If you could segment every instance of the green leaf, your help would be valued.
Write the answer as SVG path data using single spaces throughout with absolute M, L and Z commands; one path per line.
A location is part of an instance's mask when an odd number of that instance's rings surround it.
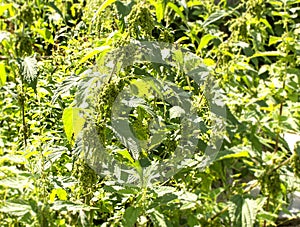
M 126 159 L 132 163 L 134 163 L 134 160 L 128 151 L 129 150 L 124 149 L 123 150 L 119 150 L 116 152 L 122 156 L 122 157 Z
M 53 36 L 52 35 L 49 29 L 45 28 L 41 29 L 36 29 L 36 32 L 40 34 L 42 36 L 44 40 L 52 44 L 54 44 Z
M 279 56 L 284 56 L 284 53 L 283 53 L 279 51 L 268 51 L 264 52 L 260 52 L 256 53 L 252 56 L 249 58 L 261 57 L 263 57 L 276 56 L 274 57 Z
M 71 108 L 67 108 L 64 110 L 62 118 L 65 132 L 68 140 L 72 145 L 73 143 L 73 142 L 77 137 L 79 133 L 82 129 L 84 125 L 85 121 L 80 115 L 81 108 L 75 108 L 69 107 Z
M 163 214 L 155 209 L 152 209 L 148 211 L 150 214 L 150 218 L 151 220 L 154 224 L 154 226 L 165 227 L 167 227 L 167 223 L 165 222 Z
M 220 10 L 212 14 L 204 21 L 203 26 L 204 28 L 208 26 L 208 25 L 213 23 L 228 15 L 228 13 L 224 10 Z
M 56 193 L 59 199 L 64 201 L 67 200 L 67 192 L 62 188 L 58 188 L 57 190 L 56 188 Z
M 282 38 L 280 37 L 270 36 L 268 45 L 270 46 L 277 43 L 277 42 L 281 42 L 282 40 Z
M 169 113 L 170 111 L 170 119 L 177 118 L 177 117 L 181 117 L 185 114 L 185 110 L 179 106 L 172 106 L 174 107 L 170 108 Z
M 165 1 L 163 0 L 159 0 L 157 1 L 151 1 L 151 3 L 155 5 L 156 13 L 156 17 L 158 22 L 162 22 L 161 21 L 164 17 L 165 5 Z
M 186 19 L 184 15 L 180 9 L 175 4 L 171 2 L 168 2 L 167 4 L 167 8 L 168 7 L 174 10 L 178 16 L 182 19 L 183 22 L 186 22 Z
M 0 86 L 4 86 L 6 82 L 7 77 L 6 74 L 5 66 L 4 62 L 1 62 L 0 65 Z
M 266 19 L 262 18 L 261 17 L 259 21 L 263 23 L 266 27 L 270 29 L 270 31 L 274 32 L 273 31 L 272 26 L 270 24 Z
M 9 10 L 10 14 L 14 13 L 13 12 L 12 8 L 13 6 L 13 4 L 12 3 L 9 3 L 5 4 L 1 4 L 0 7 L 0 16 L 2 16 L 6 10 Z M 12 16 L 14 15 L 10 15 Z
M 124 226 L 129 227 L 130 227 L 134 226 L 137 220 L 137 219 L 140 215 L 142 211 L 142 208 L 140 207 L 134 208 L 136 207 L 128 207 L 125 211 L 123 218 L 123 222 Z
M 94 49 L 93 49 L 84 56 L 79 62 L 79 64 L 81 64 L 85 62 L 89 59 L 96 55 L 97 54 L 103 52 L 107 52 L 110 48 L 110 46 L 102 46 L 98 47 Z
M 203 48 L 207 46 L 209 42 L 215 38 L 216 38 L 216 36 L 209 34 L 206 35 L 201 38 L 201 39 L 200 43 L 198 47 L 198 50 L 196 51 L 201 51 Z
M 262 210 L 257 214 L 257 218 L 259 218 L 261 220 L 268 221 L 266 222 L 270 225 L 268 226 L 278 226 L 275 224 L 275 220 L 278 218 L 277 214 L 271 213 L 273 212 L 269 212 Z
M 96 21 L 95 20 L 99 14 L 109 6 L 116 2 L 116 0 L 107 0 L 105 1 L 104 1 L 97 11 L 92 19 L 92 21 Z
M 120 1 L 116 1 L 116 5 L 118 12 L 121 16 L 123 18 L 128 15 L 129 15 L 129 14 L 131 10 L 132 6 L 134 3 L 133 1 L 128 4 L 124 4 L 124 2 Z
M 22 70 L 21 68 L 22 76 L 23 74 L 25 80 L 30 83 L 30 82 L 34 81 L 37 77 L 37 60 L 33 57 L 25 57 L 22 62 Z
M 241 215 L 242 223 L 242 227 L 251 227 L 254 225 L 256 217 L 257 211 L 257 205 L 256 200 L 254 200 L 246 198 L 243 203 L 242 208 L 242 217 Z
M 32 208 L 27 202 L 23 201 L 8 201 L 10 202 L 5 202 L 4 205 L 1 206 L 0 211 L 0 212 L 16 216 L 21 217 L 29 213 L 33 214 L 33 212 Z

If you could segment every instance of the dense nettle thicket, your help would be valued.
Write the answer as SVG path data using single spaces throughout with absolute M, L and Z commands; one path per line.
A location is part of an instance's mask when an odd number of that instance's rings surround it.
M 55 1 L 33 0 L 2 0 L 0 7 L 0 226 L 216 226 L 296 226 L 300 217 L 295 203 L 300 191 L 300 148 L 296 142 L 299 134 L 300 110 L 300 0 L 145 0 L 141 1 L 119 0 L 61 0 Z M 143 171 L 159 163 L 173 163 L 182 140 L 192 138 L 181 134 L 195 128 L 197 143 L 181 150 L 192 153 L 169 178 L 150 183 L 154 176 Z M 108 158 L 106 165 L 109 170 L 116 169 L 111 160 L 115 160 L 126 169 L 115 173 L 120 175 L 134 169 L 140 180 L 140 184 L 122 184 L 109 175 L 101 175 L 97 165 L 98 159 L 87 159 L 83 148 L 89 146 L 98 151 L 100 143 Z M 219 88 L 218 97 L 223 100 L 223 109 L 226 113 L 222 130 L 218 131 L 211 111 L 217 105 L 208 97 L 215 87 Z M 209 147 L 214 133 L 223 138 L 219 152 L 204 166 L 205 153 Z M 185 69 L 189 62 L 188 57 L 196 59 L 194 65 L 201 66 L 200 75 L 209 75 L 209 79 L 203 85 Z M 196 116 L 196 126 L 182 121 L 186 106 L 191 108 Z M 117 134 L 121 124 L 127 122 L 132 133 L 124 137 Z M 119 125 L 113 122 L 114 113 L 129 109 L 127 119 L 118 118 Z M 163 64 L 170 60 L 164 57 L 163 47 L 171 48 L 173 64 Z M 146 62 L 140 55 L 163 59 L 159 62 Z M 133 99 L 125 100 L 130 85 L 135 95 Z M 82 111 L 88 102 L 92 109 L 83 118 Z M 97 89 L 88 89 L 92 83 L 97 84 Z M 150 48 L 161 45 L 161 50 Z M 166 94 L 172 97 L 166 101 Z

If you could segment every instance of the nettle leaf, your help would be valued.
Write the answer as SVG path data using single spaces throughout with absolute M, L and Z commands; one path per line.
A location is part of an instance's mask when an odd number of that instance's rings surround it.
M 234 226 L 248 227 L 252 227 L 255 223 L 257 212 L 262 206 L 264 201 L 260 199 L 257 200 L 246 198 L 241 197 L 243 196 L 237 195 L 232 199 L 233 205 L 232 203 L 234 209 L 231 209 L 230 214 L 231 212 L 231 216 L 234 221 Z
M 91 207 L 84 204 L 80 204 L 67 201 L 55 201 L 52 205 L 51 209 L 52 209 L 56 211 L 60 211 L 64 210 L 74 212 L 87 211 L 99 209 L 97 208 Z
M 21 72 L 25 80 L 30 83 L 30 82 L 34 81 L 37 77 L 38 68 L 37 67 L 37 59 L 36 61 L 35 57 L 25 57 L 22 61 L 22 63 Z
M 179 106 L 175 106 L 171 107 L 169 111 L 170 113 L 170 119 L 176 118 L 184 116 L 185 112 L 185 110 Z
M 49 29 L 45 28 L 41 29 L 36 29 L 36 32 L 40 34 L 46 42 L 49 42 L 50 44 L 54 44 L 53 36 L 52 35 Z
M 171 2 L 169 2 L 167 3 L 167 7 L 168 7 L 174 10 L 178 16 L 182 19 L 183 22 L 186 22 L 186 19 L 184 15 L 178 6 Z
M 12 177 L 3 179 L 0 180 L 0 185 L 4 187 L 9 188 L 17 189 L 21 190 L 32 185 L 32 181 L 29 177 L 19 175 L 21 176 L 16 177 Z
M 100 53 L 105 53 L 110 50 L 111 47 L 106 45 L 104 46 L 97 47 L 91 50 L 80 60 L 78 64 L 80 65 L 80 64 L 84 63 L 91 58 L 96 55 Z
M 256 217 L 257 211 L 257 204 L 256 200 L 246 198 L 243 203 L 242 210 L 242 217 L 241 215 L 242 221 L 242 227 L 251 227 L 254 225 Z
M 196 51 L 201 51 L 203 48 L 207 46 L 210 41 L 216 38 L 216 36 L 209 34 L 205 35 L 201 38 L 201 39 L 200 43 L 198 47 L 198 50 Z
M 18 201 L 10 201 L 3 203 L 5 204 L 1 206 L 0 211 L 0 212 L 16 216 L 20 217 L 24 216 L 28 213 L 32 214 L 33 215 L 34 213 L 32 208 L 30 204 L 29 203 L 22 200 Z
M 69 107 L 71 108 L 67 108 L 64 110 L 62 118 L 65 132 L 68 140 L 72 145 L 74 141 L 75 140 L 82 129 L 84 125 L 85 121 L 83 117 L 81 116 L 80 115 L 81 108 L 75 108 Z
M 212 14 L 204 21 L 203 26 L 204 28 L 208 26 L 208 25 L 213 23 L 228 15 L 228 12 L 224 11 L 226 10 L 221 10 L 219 11 L 218 11 Z
M 6 82 L 6 74 L 5 65 L 2 61 L 0 64 L 0 86 L 4 86 Z
M 111 5 L 117 1 L 115 0 L 107 0 L 105 1 L 104 1 L 97 11 L 92 19 L 93 23 L 94 22 L 99 14 L 104 10 Z
M 81 78 L 75 74 L 73 74 L 70 76 L 61 83 L 58 87 L 54 93 L 54 95 L 52 99 L 52 103 L 54 103 L 60 95 L 65 95 L 69 94 L 71 89 L 77 86 L 78 86 L 78 82 L 79 82 Z
M 147 212 L 149 212 L 151 221 L 154 223 L 154 226 L 167 227 L 167 224 L 162 213 L 155 209 L 152 209 Z
M 137 221 L 137 219 L 140 215 L 142 211 L 142 208 L 140 207 L 134 208 L 136 207 L 128 207 L 125 211 L 123 218 L 123 222 L 124 226 L 129 227 L 134 226 Z

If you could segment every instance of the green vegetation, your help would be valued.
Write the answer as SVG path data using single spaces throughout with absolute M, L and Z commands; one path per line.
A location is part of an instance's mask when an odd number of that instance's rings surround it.
M 33 0 L 2 1 L 0 5 L 0 98 L 0 226 L 213 226 L 282 226 L 300 217 L 299 213 L 293 213 L 289 210 L 290 194 L 300 190 L 300 146 L 290 147 L 282 135 L 288 133 L 297 134 L 300 130 L 300 0 L 219 0 L 159 0 L 131 1 L 109 0 L 104 1 L 64 0 L 53 1 Z M 188 103 L 200 119 L 195 150 L 189 161 L 181 164 L 180 170 L 163 181 L 157 181 L 152 184 L 120 184 L 108 175 L 104 177 L 84 156 L 83 148 L 85 141 L 79 132 L 87 123 L 80 113 L 87 96 L 92 109 L 89 116 L 100 143 L 106 148 L 107 154 L 119 162 L 136 170 L 142 179 L 148 177 L 141 172 L 142 167 L 149 167 L 154 163 L 172 158 L 180 144 L 182 129 L 180 104 L 173 105 L 162 98 L 166 93 L 177 90 L 190 95 Z M 94 69 L 94 65 L 103 66 L 112 51 L 130 45 L 135 40 L 168 43 L 194 54 L 205 72 L 210 72 L 209 88 L 217 86 L 223 90 L 219 95 L 224 101 L 227 115 L 220 151 L 210 164 L 203 167 L 203 157 L 215 130 L 210 109 L 213 105 L 205 94 L 205 88 L 185 74 L 181 64 L 168 66 L 155 62 L 134 62 L 129 56 L 135 56 L 137 51 L 133 48 L 124 49 L 118 58 L 118 71 L 113 70 L 108 80 L 103 80 L 93 92 L 86 88 L 98 71 L 104 75 L 109 68 Z M 114 104 L 129 84 L 136 88 L 136 98 L 126 106 L 133 108 L 128 117 L 133 134 L 122 140 L 117 134 L 111 116 L 117 110 Z M 184 56 L 178 50 L 175 62 L 183 62 Z M 149 80 L 146 84 L 144 78 L 152 78 L 165 82 L 161 84 Z M 176 104 L 181 102 L 183 97 L 174 95 Z M 156 92 L 156 97 L 146 96 L 150 92 Z M 140 141 L 139 150 L 132 149 Z

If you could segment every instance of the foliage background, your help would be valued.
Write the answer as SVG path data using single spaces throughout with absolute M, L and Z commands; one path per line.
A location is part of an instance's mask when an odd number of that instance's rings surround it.
M 298 145 L 290 149 L 282 134 L 299 132 L 300 34 L 300 0 L 263 0 L 220 1 L 204 0 L 174 1 L 170 0 L 126 1 L 83 1 L 79 0 L 65 1 L 4 1 L 0 2 L 0 103 L 1 109 L 0 126 L 0 198 L 0 226 L 278 226 L 288 226 L 290 222 L 299 217 L 299 211 L 295 213 L 288 209 L 291 201 L 291 193 L 299 190 L 300 151 Z M 199 170 L 200 161 L 196 159 L 194 163 L 187 166 L 170 180 L 149 188 L 130 187 L 118 185 L 109 179 L 98 176 L 82 159 L 71 135 L 65 135 L 64 128 L 69 127 L 62 117 L 73 101 L 76 90 L 76 81 L 80 81 L 83 72 L 100 59 L 105 49 L 119 47 L 134 39 L 169 42 L 187 49 L 201 57 L 224 92 L 228 115 L 225 139 L 218 159 L 203 171 Z M 112 85 L 108 83 L 100 96 L 101 105 L 98 120 L 107 119 L 105 111 L 110 108 L 112 100 L 104 101 L 109 95 L 109 91 L 119 85 L 114 78 Z M 156 76 L 159 72 L 153 65 L 141 64 L 123 73 L 138 77 L 140 71 Z M 170 69 L 175 83 L 183 88 L 189 86 L 184 76 L 175 77 L 174 69 Z M 157 152 L 170 152 L 175 139 L 169 136 L 170 143 Z M 199 143 L 199 153 L 203 152 L 205 145 Z M 196 105 L 201 94 L 195 94 Z M 199 111 L 206 103 L 198 103 Z M 209 130 L 203 130 L 204 135 L 209 134 Z M 192 88 L 199 90 L 191 81 Z M 140 117 L 148 118 L 144 112 Z M 140 135 L 147 136 L 144 130 Z

